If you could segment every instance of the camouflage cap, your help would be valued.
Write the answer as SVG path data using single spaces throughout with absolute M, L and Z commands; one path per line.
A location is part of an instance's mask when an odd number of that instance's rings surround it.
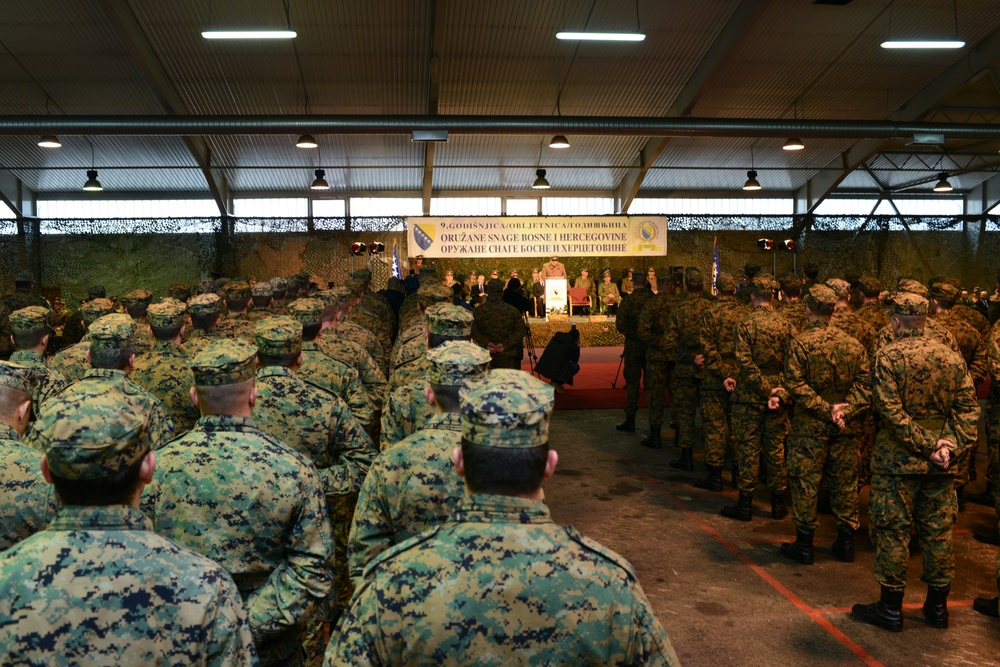
M 273 357 L 297 355 L 301 352 L 302 344 L 302 324 L 293 318 L 285 316 L 279 316 L 261 320 L 255 327 L 255 338 L 259 353 Z
M 929 295 L 929 291 L 927 287 L 918 281 L 910 278 L 900 278 L 897 283 L 897 292 L 907 292 L 918 295 L 926 299 Z
M 311 274 L 306 271 L 301 271 L 295 275 L 296 283 L 299 288 L 306 287 L 310 284 L 311 278 Z
M 92 324 L 88 328 L 90 342 L 93 349 L 120 349 L 129 347 L 133 345 L 136 327 L 136 322 L 127 314 L 113 313 L 99 318 Z
M 106 288 L 102 285 L 92 285 L 87 290 L 88 299 L 106 298 Z
M 34 371 L 29 367 L 11 362 L 4 361 L 0 361 L 0 386 L 7 387 L 17 390 L 29 396 L 32 396 L 32 389 L 34 382 Z
M 208 294 L 215 293 L 218 289 L 218 285 L 215 280 L 208 279 L 204 279 L 199 281 L 196 292 L 199 294 Z
M 208 315 L 218 313 L 220 299 L 218 295 L 214 293 L 206 293 L 197 295 L 191 298 L 188 303 L 188 308 L 192 315 Z
M 529 448 L 547 444 L 550 417 L 554 402 L 554 389 L 526 372 L 512 369 L 498 369 L 488 372 L 482 381 L 465 386 L 460 394 L 462 433 L 463 439 L 475 444 L 503 448 Z
M 100 394 L 85 392 L 66 392 L 51 399 L 35 426 L 40 447 L 44 452 L 50 472 L 58 478 L 74 480 L 95 480 L 109 477 L 122 473 L 142 459 L 151 448 L 152 444 L 148 427 L 148 416 L 122 394 L 122 390 L 102 388 Z
M 754 263 L 748 263 L 744 265 L 744 273 L 747 277 L 752 278 L 761 272 L 761 265 Z
M 426 309 L 432 305 L 440 303 L 452 303 L 453 299 L 453 290 L 435 279 L 431 282 L 423 284 L 417 291 L 417 298 L 420 305 Z
M 485 376 L 491 360 L 491 355 L 487 350 L 469 341 L 449 341 L 437 347 L 427 351 L 426 356 L 428 362 L 427 381 L 430 385 L 447 386 L 461 386 L 466 380 L 480 380 Z
M 370 281 L 372 274 L 371 270 L 366 268 L 365 268 L 354 271 L 351 275 L 351 278 L 360 280 L 364 282 Z
M 685 286 L 690 289 L 700 289 L 703 285 L 703 281 L 701 271 L 694 267 L 688 267 L 685 270 L 684 281 Z
M 23 271 L 16 274 L 15 279 L 15 283 L 34 283 L 34 277 L 32 273 Z
M 759 295 L 768 295 L 774 293 L 772 292 L 780 287 L 771 274 L 767 273 L 759 273 L 750 278 L 751 293 Z
M 248 282 L 235 280 L 225 285 L 225 292 L 228 299 L 246 300 L 250 298 L 251 294 L 251 288 Z
M 881 291 L 881 284 L 877 278 L 869 274 L 864 274 L 859 279 L 859 289 L 863 295 L 870 298 L 878 296 Z
M 288 306 L 288 312 L 289 316 L 304 325 L 318 323 L 321 321 L 325 305 L 321 299 L 315 298 L 299 298 Z
M 352 278 L 347 281 L 344 286 L 349 289 L 352 297 L 356 297 L 360 295 L 364 287 L 364 281 L 358 279 Z
M 192 292 L 190 284 L 185 282 L 177 282 L 179 283 L 174 283 L 169 286 L 167 292 L 169 296 L 180 301 L 185 302 L 192 297 Z
M 954 302 L 958 299 L 960 292 L 959 288 L 952 284 L 945 282 L 938 282 L 931 287 L 930 292 L 930 296 L 937 299 Z
M 504 281 L 497 279 L 491 279 L 486 286 L 486 291 L 488 295 L 501 295 L 504 290 Z
M 915 293 L 899 291 L 893 294 L 885 301 L 889 307 L 888 315 L 919 316 L 926 316 L 928 309 L 928 302 L 926 298 Z
M 787 272 L 778 277 L 778 281 L 779 285 L 782 290 L 797 288 L 801 288 L 803 280 L 795 273 L 791 272 Z
M 805 304 L 812 312 L 822 315 L 832 315 L 838 300 L 837 293 L 831 288 L 825 285 L 816 284 L 811 286 L 805 296 Z
M 263 281 L 265 282 L 258 282 L 251 286 L 250 291 L 252 297 L 270 297 L 273 293 L 272 287 L 269 282 Z
M 92 323 L 101 317 L 115 312 L 115 305 L 111 300 L 104 298 L 95 298 L 81 305 L 80 310 L 81 316 L 88 325 Z
M 47 308 L 39 306 L 31 306 L 17 310 L 10 314 L 9 319 L 10 328 L 13 333 L 41 331 L 44 330 L 52 331 L 52 326 L 51 311 Z
M 845 280 L 838 278 L 831 278 L 825 281 L 825 285 L 831 289 L 836 295 L 838 299 L 843 299 L 849 296 L 850 290 L 850 284 Z
M 450 304 L 436 304 L 427 309 L 425 313 L 427 330 L 432 334 L 447 336 L 458 336 L 467 337 L 471 335 L 473 316 L 469 310 L 461 306 L 457 306 Z
M 737 284 L 735 279 L 731 274 L 724 272 L 720 272 L 716 277 L 715 285 L 718 291 L 725 293 L 731 293 L 735 292 Z
M 248 342 L 240 339 L 219 339 L 210 343 L 200 350 L 188 363 L 192 371 L 196 386 L 214 386 L 236 384 L 253 378 L 255 373 L 255 357 L 258 349 Z
M 146 289 L 136 289 L 122 296 L 121 301 L 124 306 L 128 308 L 133 308 L 137 306 L 148 306 L 152 297 L 152 292 Z
M 184 303 L 174 299 L 170 299 L 159 303 L 150 305 L 147 312 L 150 326 L 158 328 L 164 328 L 177 327 L 183 325 L 185 321 L 186 307 Z
M 340 286 L 319 291 L 314 296 L 322 302 L 325 307 L 335 307 L 339 306 L 351 298 L 352 294 L 351 290 L 344 286 Z
M 287 279 L 283 277 L 275 277 L 270 280 L 270 284 L 274 292 L 278 292 L 287 291 L 289 288 L 289 284 Z

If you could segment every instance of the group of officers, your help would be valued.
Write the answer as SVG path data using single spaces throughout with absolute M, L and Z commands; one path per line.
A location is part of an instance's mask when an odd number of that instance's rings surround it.
M 702 413 L 706 476 L 693 484 L 708 491 L 722 492 L 724 460 L 732 461 L 731 481 L 739 493 L 737 503 L 720 508 L 723 517 L 752 521 L 754 492 L 762 474 L 770 491 L 770 518 L 780 520 L 787 516 L 786 498 L 790 490 L 795 540 L 780 546 L 780 554 L 800 564 L 813 564 L 819 505 L 828 503 L 838 533 L 829 551 L 839 561 L 854 562 L 854 536 L 859 527 L 859 490 L 870 483 L 869 521 L 880 600 L 853 606 L 854 618 L 898 633 L 903 626 L 902 606 L 912 539 L 923 553 L 923 580 L 928 586 L 922 615 L 933 628 L 948 627 L 947 600 L 955 570 L 952 534 L 961 499 L 1000 506 L 994 487 L 1000 454 L 1000 326 L 991 326 L 989 307 L 980 310 L 966 302 L 959 280 L 942 276 L 928 285 L 904 277 L 888 292 L 870 275 L 817 281 L 818 266 L 807 266 L 807 280 L 791 272 L 777 279 L 748 264 L 741 282 L 723 271 L 715 280 L 716 297 L 710 297 L 699 269 L 686 268 L 682 288 L 652 291 L 639 276 L 619 312 L 616 325 L 625 338 L 624 363 L 628 407 L 618 431 L 635 432 L 641 381 L 648 398 L 649 432 L 640 445 L 660 449 L 665 395 L 669 400 L 679 457 L 669 462 L 671 468 L 693 472 L 696 410 Z M 980 410 L 976 389 L 991 377 L 986 440 L 990 463 L 985 492 L 964 497 L 965 484 L 974 477 Z M 975 611 L 997 618 L 998 597 L 976 598 Z M 998 544 L 996 531 L 983 531 L 976 538 Z
M 488 283 L 488 302 L 472 311 L 453 303 L 454 294 L 430 267 L 421 269 L 416 290 L 404 297 L 399 280 L 375 293 L 369 269 L 358 270 L 344 286 L 318 290 L 304 274 L 267 281 L 231 280 L 172 285 L 160 299 L 140 288 L 111 301 L 100 287 L 58 326 L 45 300 L 34 295 L 31 275 L 18 275 L 15 292 L 0 300 L 0 323 L 14 348 L 0 370 L 0 653 L 17 665 L 222 665 L 583 664 L 674 665 L 680 664 L 628 561 L 570 528 L 552 522 L 541 489 L 556 469 L 559 455 L 548 444 L 554 389 L 520 369 L 510 353 L 522 334 L 490 309 L 503 292 L 502 280 Z M 53 355 L 57 332 L 65 342 Z

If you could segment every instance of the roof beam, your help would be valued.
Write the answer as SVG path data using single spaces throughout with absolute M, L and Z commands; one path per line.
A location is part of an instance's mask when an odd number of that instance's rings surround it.
M 736 43 L 764 0 L 742 0 L 735 9 L 707 52 L 672 103 L 667 116 L 685 116 L 689 115 L 722 61 Z M 618 194 L 616 212 L 620 214 L 626 212 L 638 193 L 649 170 L 671 142 L 669 137 L 664 138 L 649 138 L 640 150 L 635 164 L 626 172 L 617 188 Z
M 953 91 L 970 82 L 984 72 L 989 72 L 990 76 L 996 76 L 991 67 L 993 63 L 1000 59 L 1000 30 L 996 30 L 969 50 L 969 52 L 921 90 L 889 117 L 889 121 L 900 123 L 914 122 L 932 110 Z M 861 139 L 851 146 L 797 190 L 795 198 L 795 214 L 811 214 L 850 173 L 866 162 L 886 144 L 879 139 Z
M 966 194 L 965 203 L 965 213 L 968 215 L 981 215 L 986 214 L 995 207 L 1000 204 L 1000 174 L 997 174 L 974 187 Z
M 446 0 L 432 0 L 432 14 L 430 28 L 431 38 L 430 81 L 428 99 L 428 115 L 438 115 L 441 80 L 440 54 L 443 49 L 443 32 L 440 28 L 444 25 Z M 425 149 L 425 158 L 422 188 L 422 198 L 423 212 L 425 216 L 430 216 L 434 162 L 436 147 L 434 142 L 427 142 Z
M 168 75 L 130 6 L 128 0 L 96 0 L 114 28 L 137 68 L 167 114 L 178 115 L 189 115 L 190 111 Z M 218 207 L 222 218 L 232 214 L 228 182 L 224 174 L 211 168 L 211 148 L 204 137 L 184 136 L 183 140 L 202 172 L 209 190 Z
M 9 207 L 18 219 L 35 216 L 36 193 L 29 189 L 22 180 L 5 171 L 0 173 L 0 200 Z

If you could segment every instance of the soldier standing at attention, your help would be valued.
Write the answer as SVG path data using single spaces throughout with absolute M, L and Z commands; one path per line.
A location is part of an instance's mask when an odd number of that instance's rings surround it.
M 186 313 L 185 303 L 172 299 L 168 299 L 161 303 L 149 305 L 148 312 L 150 326 L 156 342 L 152 351 L 137 361 L 130 375 L 132 381 L 158 398 L 168 412 L 178 434 L 188 432 L 200 418 L 200 412 L 189 396 L 195 381 L 189 365 L 189 360 L 179 344 L 185 331 Z
M 234 280 L 225 285 L 225 304 L 229 314 L 224 318 L 220 318 L 218 322 L 218 329 L 221 335 L 230 338 L 242 338 L 248 341 L 253 340 L 255 323 L 248 318 L 248 308 L 251 298 L 251 288 L 248 282 L 241 280 Z
M 872 540 L 876 549 L 875 578 L 882 588 L 879 602 L 853 605 L 853 618 L 896 632 L 902 630 L 902 605 L 910 557 L 909 544 L 914 528 L 925 565 L 921 579 L 929 586 L 922 613 L 931 627 L 946 628 L 948 624 L 947 600 L 954 571 L 952 532 L 957 512 L 954 464 L 976 438 L 980 410 L 974 388 L 961 356 L 923 333 L 929 304 L 926 299 L 910 292 L 893 295 L 890 322 L 896 340 L 881 348 L 875 357 L 872 387 L 873 404 L 882 419 L 873 454 L 870 506 Z
M 23 445 L 21 438 L 27 428 L 31 413 L 32 369 L 17 364 L 0 361 L 0 470 L 4 471 L 0 483 L 0 552 L 46 527 L 58 509 L 51 487 L 42 476 L 41 465 L 42 455 L 36 450 Z
M 33 369 L 31 376 L 32 392 L 31 399 L 36 411 L 41 404 L 64 389 L 68 384 L 64 377 L 57 371 L 49 368 L 43 355 L 53 332 L 51 313 L 48 309 L 37 306 L 32 306 L 11 313 L 10 324 L 15 350 L 9 361 Z M 29 413 L 31 419 L 35 416 Z
M 275 315 L 270 310 L 272 295 L 272 289 L 269 281 L 265 281 L 254 283 L 250 288 L 252 305 L 247 314 L 247 319 L 255 325 L 259 321 Z
M 90 368 L 90 364 L 87 357 L 90 346 L 89 336 L 84 336 L 81 341 L 62 350 L 49 358 L 47 365 L 62 375 L 69 385 L 81 379 Z M 99 318 L 115 312 L 115 306 L 113 302 L 104 298 L 95 298 L 85 303 L 80 306 L 81 323 L 85 330 Z M 36 413 L 39 406 L 35 406 Z
M 363 385 L 376 410 L 380 409 L 385 400 L 387 379 L 370 354 L 357 344 L 344 340 L 336 336 L 334 329 L 337 321 L 345 316 L 350 302 L 350 291 L 345 288 L 332 288 L 318 292 L 316 296 L 324 305 L 321 322 L 321 331 L 319 337 L 315 339 L 322 351 L 326 354 L 356 370 Z
M 350 533 L 348 551 L 352 583 L 357 586 L 366 565 L 385 550 L 444 521 L 461 500 L 465 490 L 454 470 L 450 455 L 461 442 L 459 391 L 465 381 L 478 381 L 485 377 L 490 361 L 489 353 L 473 343 L 466 341 L 449 341 L 426 352 L 429 367 L 423 397 L 432 409 L 432 414 L 425 426 L 395 444 L 391 450 L 382 452 L 375 460 L 362 486 Z
M 724 516 L 743 521 L 751 521 L 753 495 L 758 480 L 761 452 L 765 455 L 768 475 L 767 485 L 771 491 L 771 518 L 778 520 L 788 516 L 783 497 L 787 487 L 784 444 L 788 429 L 788 415 L 785 409 L 769 410 L 767 405 L 772 389 L 779 386 L 787 347 L 796 332 L 791 324 L 772 308 L 772 294 L 779 286 L 771 274 L 756 274 L 748 284 L 753 310 L 737 326 L 735 354 L 740 371 L 732 398 L 732 429 L 737 451 L 739 469 L 738 504 L 723 507 L 720 513 Z
M 553 389 L 521 370 L 492 370 L 485 379 L 461 391 L 461 446 L 451 454 L 458 474 L 465 479 L 466 495 L 447 522 L 385 551 L 366 568 L 364 579 L 327 650 L 325 665 L 406 664 L 467 665 L 485 661 L 496 665 L 524 662 L 528 654 L 538 664 L 678 665 L 678 661 L 662 626 L 658 623 L 628 562 L 571 528 L 553 524 L 542 495 L 542 484 L 552 476 L 559 457 L 548 445 L 548 426 L 553 403 Z
M 623 374 L 625 382 L 626 398 L 625 421 L 615 427 L 619 432 L 635 432 L 635 417 L 637 413 L 640 393 L 640 384 L 646 369 L 646 343 L 640 338 L 638 328 L 639 318 L 645 307 L 655 296 L 646 284 L 645 276 L 640 274 L 634 277 L 634 290 L 628 299 L 624 300 L 616 317 L 615 327 L 625 338 L 623 354 Z
M 792 340 L 786 357 L 781 387 L 772 390 L 769 407 L 776 410 L 781 402 L 794 401 L 791 429 L 786 444 L 788 475 L 792 498 L 792 518 L 796 528 L 796 542 L 781 544 L 781 554 L 803 564 L 813 564 L 813 537 L 817 526 L 817 496 L 822 478 L 827 481 L 837 532 L 831 552 L 843 562 L 854 562 L 854 534 L 859 525 L 858 486 L 858 441 L 853 429 L 846 428 L 847 422 L 868 409 L 870 402 L 870 369 L 866 352 L 860 343 L 830 323 L 838 298 L 835 291 L 818 283 L 809 289 L 804 300 L 809 326 Z M 834 422 L 836 418 L 846 426 L 842 429 Z
M 154 348 L 155 341 L 149 329 L 147 310 L 152 298 L 152 292 L 146 289 L 136 289 L 122 296 L 121 301 L 124 312 L 130 316 L 136 323 L 135 339 L 134 343 L 136 357 L 143 357 Z
M 220 298 L 215 293 L 198 294 L 189 300 L 188 307 L 192 325 L 192 329 L 182 347 L 189 358 L 193 358 L 197 353 L 209 343 L 224 337 L 218 329 Z
M 704 358 L 704 368 L 700 391 L 705 450 L 705 466 L 708 474 L 706 478 L 695 482 L 696 487 L 718 492 L 722 490 L 722 469 L 725 457 L 729 456 L 732 463 L 732 486 L 736 486 L 738 471 L 730 426 L 731 414 L 730 397 L 736 386 L 736 380 L 739 370 L 735 355 L 736 327 L 747 314 L 747 309 L 735 298 L 736 280 L 729 274 L 721 271 L 715 279 L 719 299 L 702 314 L 699 329 L 699 342 Z
M 669 379 L 672 374 L 672 350 L 663 346 L 663 338 L 669 313 L 679 302 L 678 295 L 671 290 L 665 290 L 646 304 L 639 318 L 637 330 L 640 338 L 646 345 L 646 358 L 645 383 L 649 416 L 649 435 L 640 442 L 641 446 L 657 449 L 661 449 L 661 430 L 664 405 Z
M 53 485 L 62 505 L 53 523 L 0 555 L 0 649 L 0 653 L 22 665 L 147 664 L 247 667 L 257 664 L 250 628 L 232 579 L 218 564 L 152 532 L 151 523 L 138 507 L 143 488 L 152 480 L 156 463 L 147 416 L 113 387 L 97 396 L 71 396 L 61 408 L 41 415 L 39 441 L 45 452 L 41 472 Z
M 190 363 L 195 382 L 189 393 L 203 415 L 192 430 L 157 452 L 157 469 L 142 505 L 156 532 L 217 562 L 233 576 L 242 597 L 262 665 L 302 665 L 300 633 L 313 607 L 329 593 L 331 585 L 332 538 L 320 481 L 312 465 L 281 442 L 261 432 L 250 415 L 256 399 L 254 376 L 254 347 L 244 341 L 225 339 L 208 344 Z
M 49 309 L 50 305 L 43 297 L 33 294 L 32 289 L 35 282 L 31 273 L 22 272 L 15 275 L 15 291 L 0 298 L 0 359 L 7 359 L 14 350 L 10 340 L 11 332 L 8 321 L 9 315 L 14 311 L 31 306 L 37 306 Z
M 553 278 L 566 278 L 567 276 L 565 266 L 559 261 L 557 256 L 552 255 L 549 263 L 542 266 L 541 275 L 542 279 Z
M 487 284 L 488 301 L 473 311 L 472 337 L 474 342 L 488 350 L 492 356 L 492 368 L 520 369 L 521 360 L 518 351 L 525 333 L 525 324 L 522 314 L 514 307 L 502 301 L 504 284 L 502 280 L 492 280 Z

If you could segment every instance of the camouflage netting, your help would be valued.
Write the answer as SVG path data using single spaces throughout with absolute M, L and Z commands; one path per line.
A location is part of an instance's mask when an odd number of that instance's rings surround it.
M 144 286 L 160 296 L 173 281 L 195 282 L 216 273 L 229 276 L 244 275 L 260 279 L 306 271 L 323 287 L 328 280 L 342 285 L 353 268 L 371 266 L 374 288 L 382 288 L 390 274 L 393 239 L 397 240 L 404 275 L 408 266 L 404 217 L 314 219 L 231 218 L 225 231 L 219 218 L 180 219 L 25 220 L 20 231 L 16 221 L 0 220 L 0 292 L 11 290 L 15 272 L 28 269 L 40 277 L 47 296 L 58 295 L 73 308 L 91 284 L 103 284 L 113 296 Z M 904 274 L 924 280 L 937 275 L 959 275 L 967 287 L 992 288 L 1000 269 L 1000 218 L 988 216 L 942 218 L 882 216 L 795 217 L 791 216 L 691 216 L 670 216 L 667 257 L 569 257 L 561 259 L 573 278 L 586 266 L 596 280 L 602 268 L 610 268 L 616 281 L 628 267 L 640 270 L 653 266 L 661 280 L 666 280 L 671 266 L 695 265 L 708 274 L 711 268 L 713 240 L 717 240 L 723 269 L 741 276 L 744 263 L 753 262 L 780 273 L 811 260 L 819 264 L 822 278 L 852 270 L 876 274 L 887 285 Z M 547 258 L 479 258 L 427 261 L 464 279 L 472 269 L 481 272 L 519 270 L 522 280 L 528 280 L 532 267 L 540 267 Z M 352 257 L 349 248 L 354 241 L 380 241 L 386 246 L 383 255 Z M 797 252 L 759 250 L 756 242 L 761 238 L 796 240 Z

